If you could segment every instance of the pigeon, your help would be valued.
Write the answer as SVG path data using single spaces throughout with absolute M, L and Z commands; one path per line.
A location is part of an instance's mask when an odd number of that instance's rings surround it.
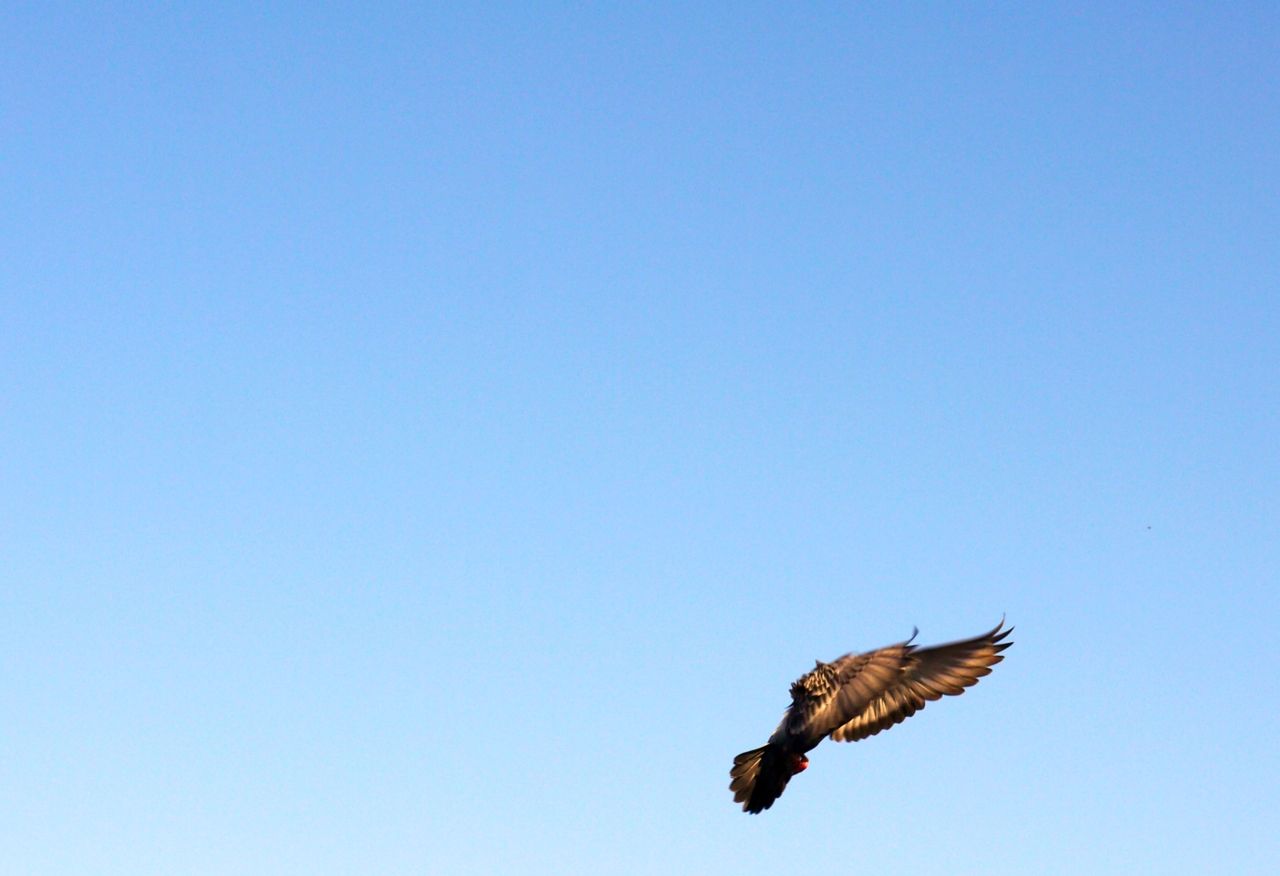
M 898 724 L 943 695 L 960 695 L 1004 659 L 1001 653 L 1013 643 L 1005 640 L 1013 628 L 1005 628 L 1003 619 L 994 629 L 977 637 L 927 648 L 912 645 L 918 630 L 906 641 L 864 653 L 849 653 L 827 664 L 817 660 L 815 668 L 791 685 L 792 702 L 766 745 L 735 756 L 730 789 L 745 811 L 754 814 L 770 808 L 784 790 L 791 778 L 809 766 L 807 753 L 827 737 L 839 742 L 856 742 Z

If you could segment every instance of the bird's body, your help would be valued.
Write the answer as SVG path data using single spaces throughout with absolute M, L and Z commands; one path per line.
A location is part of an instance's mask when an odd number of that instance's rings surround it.
M 792 776 L 808 767 L 807 753 L 828 737 L 838 741 L 858 741 L 895 725 L 944 695 L 957 695 L 989 673 L 1011 642 L 1003 641 L 1013 628 L 1004 629 L 1003 622 L 988 633 L 974 638 L 928 648 L 917 648 L 911 640 L 864 653 L 850 653 L 830 663 L 817 662 L 815 668 L 791 685 L 792 702 L 766 746 L 737 755 L 731 772 L 733 797 L 748 812 L 757 813 L 769 808 L 783 791 Z

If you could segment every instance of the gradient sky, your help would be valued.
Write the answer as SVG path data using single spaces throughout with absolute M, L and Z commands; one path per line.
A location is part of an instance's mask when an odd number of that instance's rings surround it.
M 1280 15 L 1275 4 L 484 4 L 14 4 L 0 12 L 0 787 L 0 870 L 34 874 L 374 874 L 1183 873 L 1267 873 L 1280 855 L 1280 716 L 1275 668 L 1280 562 Z M 824 744 L 771 812 L 744 816 L 726 791 L 732 755 L 763 743 L 811 661 L 901 640 L 917 625 L 926 644 L 982 632 L 1005 614 L 1018 630 L 1007 660 L 977 687 L 859 745 Z

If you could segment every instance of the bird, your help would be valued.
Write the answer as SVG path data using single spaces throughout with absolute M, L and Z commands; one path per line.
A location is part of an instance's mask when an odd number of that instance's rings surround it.
M 913 645 L 918 629 L 905 641 L 863 653 L 849 653 L 827 664 L 817 660 L 815 668 L 790 685 L 792 702 L 766 745 L 736 755 L 730 774 L 735 803 L 741 803 L 745 812 L 756 814 L 770 808 L 783 792 L 792 777 L 809 767 L 807 753 L 828 737 L 837 742 L 855 742 L 877 734 L 905 720 L 944 695 L 960 695 L 1004 659 L 1001 653 L 1013 643 L 1005 639 L 1014 629 L 1005 627 L 1003 617 L 997 627 L 977 637 L 926 648 Z

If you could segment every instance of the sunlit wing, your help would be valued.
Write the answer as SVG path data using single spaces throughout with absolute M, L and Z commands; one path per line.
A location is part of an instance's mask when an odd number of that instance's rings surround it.
M 1013 629 L 1003 629 L 1003 620 L 996 628 L 978 637 L 929 648 L 912 650 L 906 657 L 901 673 L 894 682 L 887 685 L 832 730 L 829 736 L 836 741 L 857 741 L 876 734 L 901 722 L 925 707 L 926 703 L 946 695 L 959 695 L 991 671 L 991 667 L 1003 660 L 1001 653 L 1012 643 L 1003 641 Z

